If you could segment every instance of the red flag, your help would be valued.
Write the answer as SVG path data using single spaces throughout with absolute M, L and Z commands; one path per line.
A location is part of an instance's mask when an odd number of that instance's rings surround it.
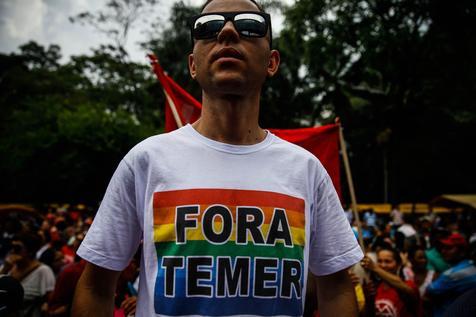
M 149 57 L 155 73 L 159 81 L 162 85 L 166 97 L 165 112 L 165 132 L 170 132 L 186 124 L 195 122 L 200 116 L 202 106 L 197 100 L 176 83 L 169 76 L 165 74 L 155 55 L 150 54 Z
M 285 140 L 300 146 L 311 152 L 319 159 L 326 169 L 330 176 L 337 192 L 341 198 L 340 171 L 339 142 L 339 132 L 340 126 L 337 124 L 330 124 L 320 127 L 293 129 L 269 129 L 272 133 Z
M 315 155 L 319 159 L 326 169 L 332 180 L 337 192 L 341 198 L 340 171 L 339 144 L 339 124 L 333 124 L 314 128 L 288 129 L 270 129 L 271 132 L 283 139 L 300 146 L 306 149 Z M 165 74 L 154 55 L 149 55 L 153 69 L 163 87 L 166 98 L 166 124 L 165 131 L 170 132 L 187 123 L 192 123 L 200 117 L 201 109 L 202 105 L 176 83 L 171 78 Z

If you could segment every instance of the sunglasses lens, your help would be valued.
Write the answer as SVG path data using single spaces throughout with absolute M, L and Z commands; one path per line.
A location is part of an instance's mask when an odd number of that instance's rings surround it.
M 243 36 L 248 37 L 262 37 L 266 36 L 268 27 L 266 19 L 263 15 L 252 13 L 238 13 L 233 17 L 235 29 Z M 208 15 L 203 15 L 197 18 L 193 24 L 192 32 L 193 38 L 197 40 L 202 39 L 210 39 L 216 37 L 226 23 L 226 19 L 224 15 L 220 14 L 206 14 Z
M 246 14 L 238 14 L 235 18 L 235 25 L 239 33 L 244 36 L 251 37 L 264 37 L 267 31 L 267 27 L 265 19 L 261 15 L 248 13 Z
M 207 39 L 215 37 L 218 34 L 225 23 L 225 18 L 220 15 L 206 15 L 198 18 L 195 22 L 193 28 L 193 35 L 195 39 Z

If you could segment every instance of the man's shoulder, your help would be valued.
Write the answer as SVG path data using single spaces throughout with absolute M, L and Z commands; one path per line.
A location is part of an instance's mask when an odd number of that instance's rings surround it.
M 153 135 L 141 141 L 134 146 L 130 150 L 125 157 L 126 161 L 148 156 L 150 153 L 167 151 L 171 146 L 181 144 L 180 140 L 183 139 L 183 133 L 180 129 L 170 132 Z
M 466 259 L 463 260 L 456 264 L 442 274 L 449 276 L 453 279 L 461 279 L 469 277 L 474 277 L 476 280 L 476 267 L 473 262 L 473 261 Z
M 300 146 L 285 140 L 275 135 L 273 135 L 275 140 L 274 144 L 274 148 L 280 150 L 284 152 L 287 152 L 298 158 L 300 158 L 304 160 L 313 161 L 320 164 L 319 160 L 318 159 L 315 155 L 304 148 Z
M 82 259 L 80 261 L 71 263 L 65 266 L 61 272 L 60 274 L 81 274 L 85 267 L 86 263 L 86 261 Z
M 47 265 L 43 263 L 39 263 L 41 264 L 32 272 L 27 276 L 29 281 L 30 280 L 34 280 L 33 281 L 45 279 L 53 279 L 54 281 L 54 273 L 52 269 Z M 26 278 L 25 281 L 27 280 Z
M 143 140 L 134 146 L 132 150 L 138 151 L 142 151 L 159 146 L 167 145 L 173 142 L 177 142 L 183 135 L 183 131 L 180 129 L 174 131 L 153 135 Z
M 40 263 L 40 264 L 37 269 L 37 272 L 40 273 L 44 273 L 46 274 L 53 273 L 53 270 L 47 265 L 43 263 Z

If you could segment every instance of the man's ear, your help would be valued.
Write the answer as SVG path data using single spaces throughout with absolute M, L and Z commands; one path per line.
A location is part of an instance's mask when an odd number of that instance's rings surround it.
M 194 56 L 192 52 L 188 57 L 188 62 L 189 72 L 193 80 L 194 79 L 196 78 L 196 68 L 194 60 Z
M 271 50 L 270 54 L 269 61 L 267 68 L 267 76 L 269 77 L 273 77 L 277 72 L 279 68 L 280 62 L 280 55 L 279 51 L 275 50 Z

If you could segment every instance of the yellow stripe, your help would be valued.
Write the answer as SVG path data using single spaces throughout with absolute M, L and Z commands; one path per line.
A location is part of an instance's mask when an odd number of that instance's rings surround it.
M 154 241 L 157 242 L 176 241 L 175 226 L 172 224 L 166 224 L 164 225 L 154 226 Z M 305 230 L 293 227 L 290 227 L 292 239 L 294 245 L 305 246 Z M 187 240 L 206 240 L 202 232 L 201 223 L 198 223 L 198 228 L 188 228 L 186 231 L 186 236 Z M 267 236 L 269 228 L 269 224 L 263 224 L 261 228 L 262 233 L 265 240 Z M 215 222 L 214 228 L 215 232 L 220 232 L 222 223 L 220 222 Z M 229 241 L 235 241 L 236 234 L 236 230 L 234 225 L 231 236 Z M 248 233 L 248 241 L 252 241 L 251 235 L 252 234 Z M 278 239 L 276 243 L 283 243 L 283 241 Z

